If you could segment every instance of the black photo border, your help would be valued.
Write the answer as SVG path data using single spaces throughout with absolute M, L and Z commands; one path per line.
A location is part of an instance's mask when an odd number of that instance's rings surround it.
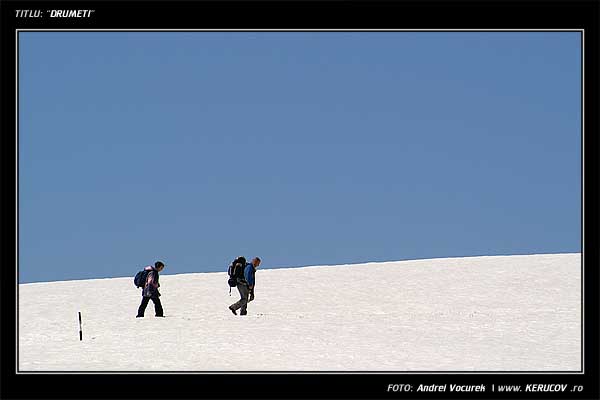
M 600 399 L 599 381 L 598 272 L 600 265 L 597 237 L 598 221 L 597 206 L 600 202 L 595 189 L 598 180 L 598 76 L 600 69 L 598 64 L 600 1 L 442 1 L 261 1 L 61 1 L 0 1 L 2 46 L 2 134 L 6 181 L 8 187 L 5 224 L 11 239 L 3 241 L 12 262 L 0 269 L 1 298 L 0 399 L 50 398 L 54 399 L 105 398 L 349 398 L 545 398 Z M 18 205 L 18 139 L 16 90 L 16 57 L 18 32 L 30 30 L 243 30 L 253 30 L 470 30 L 581 30 L 583 34 L 582 71 L 585 77 L 582 89 L 582 259 L 585 275 L 582 300 L 584 339 L 583 371 L 579 373 L 549 372 L 477 372 L 357 373 L 298 373 L 249 371 L 237 373 L 184 373 L 166 371 L 161 373 L 24 373 L 17 371 L 17 327 Z M 569 392 L 501 393 L 488 390 L 484 392 L 443 392 L 388 391 L 389 384 L 413 385 L 426 384 L 486 385 L 569 384 Z M 88 18 L 16 18 L 16 10 L 95 10 Z

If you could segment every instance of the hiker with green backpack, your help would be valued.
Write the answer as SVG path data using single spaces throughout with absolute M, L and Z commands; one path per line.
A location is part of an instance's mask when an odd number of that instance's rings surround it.
M 262 260 L 258 257 L 253 258 L 252 263 L 246 263 L 244 257 L 238 257 L 232 264 L 229 269 L 229 283 L 230 287 L 236 286 L 241 296 L 239 301 L 228 307 L 233 314 L 237 315 L 237 310 L 240 309 L 240 315 L 247 315 L 247 304 L 254 299 L 255 273 Z

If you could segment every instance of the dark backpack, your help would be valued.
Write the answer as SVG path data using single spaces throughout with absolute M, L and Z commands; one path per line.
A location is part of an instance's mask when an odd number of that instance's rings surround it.
M 228 267 L 228 277 L 229 275 L 228 284 L 230 287 L 230 294 L 231 292 L 231 287 L 236 287 L 239 280 L 244 280 L 244 269 L 246 265 L 246 261 L 245 257 L 241 256 L 235 259 Z
M 145 269 L 136 273 L 135 277 L 134 278 L 134 283 L 136 287 L 140 288 L 144 288 L 146 283 L 148 274 L 150 271 Z

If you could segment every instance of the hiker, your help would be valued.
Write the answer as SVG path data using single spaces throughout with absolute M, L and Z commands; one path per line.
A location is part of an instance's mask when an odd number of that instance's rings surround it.
M 256 270 L 262 261 L 259 257 L 254 257 L 252 262 L 245 265 L 243 278 L 238 278 L 237 288 L 242 299 L 228 307 L 236 316 L 237 314 L 236 310 L 240 309 L 240 315 L 247 315 L 247 304 L 254 299 L 255 275 Z
M 150 300 L 153 301 L 155 308 L 155 317 L 164 317 L 162 305 L 159 298 L 160 294 L 158 288 L 160 287 L 159 280 L 159 272 L 164 269 L 164 264 L 158 260 L 154 265 L 155 266 L 150 265 L 144 268 L 144 271 L 148 271 L 145 283 L 142 292 L 142 301 L 139 307 L 138 312 L 136 317 L 139 318 L 144 317 L 145 310 Z

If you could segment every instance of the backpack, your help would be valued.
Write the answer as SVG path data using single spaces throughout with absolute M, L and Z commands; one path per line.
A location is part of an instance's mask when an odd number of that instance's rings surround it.
M 140 288 L 144 288 L 147 280 L 148 274 L 150 271 L 145 269 L 136 273 L 135 277 L 134 278 L 134 283 L 136 287 Z
M 246 261 L 245 257 L 241 256 L 234 259 L 228 268 L 228 274 L 229 278 L 228 280 L 228 284 L 230 288 L 230 294 L 231 292 L 231 287 L 236 287 L 239 280 L 244 280 L 244 269 L 246 265 Z

